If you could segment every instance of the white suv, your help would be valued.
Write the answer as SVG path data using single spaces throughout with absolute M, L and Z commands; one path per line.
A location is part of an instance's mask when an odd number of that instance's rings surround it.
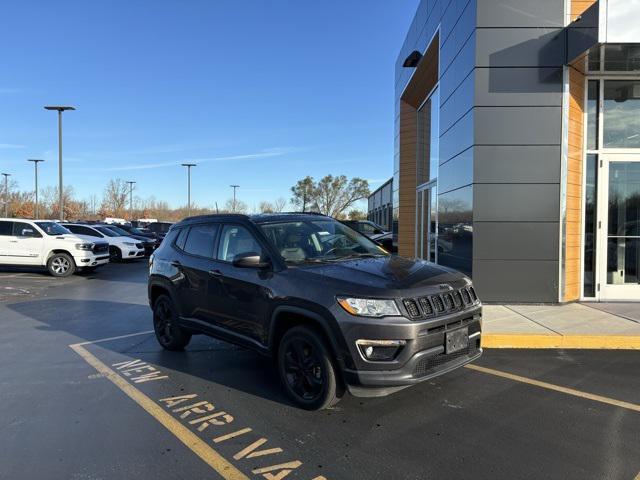
M 105 242 L 73 234 L 56 222 L 44 220 L 35 220 L 4 218 L 0 218 L 0 264 L 28 266 L 45 266 L 50 274 L 57 277 L 64 277 L 73 274 L 77 269 L 92 270 L 99 266 L 109 262 L 109 245 Z
M 73 233 L 76 234 L 100 239 L 109 243 L 109 250 L 111 257 L 111 261 L 117 262 L 124 260 L 144 257 L 145 253 L 144 244 L 138 240 L 125 236 L 119 235 L 107 227 L 102 225 L 75 224 L 67 223 L 61 224 Z

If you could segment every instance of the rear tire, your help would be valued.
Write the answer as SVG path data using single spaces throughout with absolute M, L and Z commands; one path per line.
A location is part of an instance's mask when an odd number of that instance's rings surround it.
M 291 400 L 298 406 L 307 410 L 321 410 L 335 405 L 340 399 L 342 393 L 331 353 L 322 337 L 312 329 L 304 326 L 297 326 L 287 331 L 281 339 L 278 351 L 278 370 L 286 392 Z
M 113 262 L 121 262 L 122 260 L 122 254 L 121 249 L 115 246 L 111 246 L 109 249 L 110 257 L 110 261 Z
M 157 340 L 164 349 L 172 351 L 176 351 L 183 350 L 188 344 L 191 338 L 191 334 L 179 326 L 177 311 L 170 297 L 163 294 L 158 297 L 154 303 L 153 318 L 154 329 Z
M 75 272 L 76 268 L 75 263 L 73 259 L 69 254 L 63 253 L 55 253 L 48 259 L 47 264 L 47 269 L 52 276 L 57 277 L 66 277 L 71 275 Z

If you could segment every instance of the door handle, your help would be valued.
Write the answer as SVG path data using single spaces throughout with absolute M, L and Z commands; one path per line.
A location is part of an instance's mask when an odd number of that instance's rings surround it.
M 170 265 L 177 268 L 181 268 L 182 266 L 180 262 L 178 261 L 172 261 L 171 260 Z
M 212 269 L 214 270 L 209 270 L 208 274 L 214 277 L 221 277 L 223 274 L 220 270 L 216 269 Z
M 16 240 L 11 240 L 8 242 L 13 243 L 18 243 L 18 241 Z

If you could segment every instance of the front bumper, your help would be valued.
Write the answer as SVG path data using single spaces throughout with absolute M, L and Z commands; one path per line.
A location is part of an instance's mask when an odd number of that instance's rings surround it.
M 333 312 L 341 316 L 339 320 L 351 357 L 350 365 L 344 365 L 342 369 L 343 377 L 353 395 L 361 396 L 372 396 L 385 395 L 394 391 L 429 379 L 456 369 L 478 358 L 482 354 L 481 341 L 481 325 L 482 313 L 480 304 L 465 310 L 422 321 L 412 321 L 403 317 L 391 317 L 379 319 L 356 317 L 345 313 Z M 356 345 L 358 339 L 377 340 L 405 340 L 406 344 L 393 361 L 366 361 Z M 469 335 L 469 344 L 467 348 L 450 354 L 445 353 L 446 333 L 467 327 Z
M 130 247 L 124 246 L 126 247 L 122 247 L 122 258 L 125 259 L 129 259 L 140 258 L 145 256 L 145 250 L 143 249 L 138 249 L 135 247 Z
M 83 255 L 73 256 L 77 267 L 91 267 L 103 265 L 109 262 L 110 257 L 108 253 L 104 254 L 97 254 Z

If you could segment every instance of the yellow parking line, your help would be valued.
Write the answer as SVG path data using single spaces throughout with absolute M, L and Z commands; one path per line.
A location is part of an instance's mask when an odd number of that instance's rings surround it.
M 167 413 L 151 399 L 139 390 L 130 384 L 83 347 L 81 343 L 69 346 L 101 374 L 112 382 L 120 389 L 166 428 L 170 432 L 226 480 L 248 480 L 248 477 L 241 472 L 205 442 Z
M 527 384 L 587 399 L 638 412 L 640 412 L 640 405 L 610 398 L 585 392 L 525 377 L 505 372 L 484 367 L 472 364 L 467 364 L 466 368 L 488 374 Z

